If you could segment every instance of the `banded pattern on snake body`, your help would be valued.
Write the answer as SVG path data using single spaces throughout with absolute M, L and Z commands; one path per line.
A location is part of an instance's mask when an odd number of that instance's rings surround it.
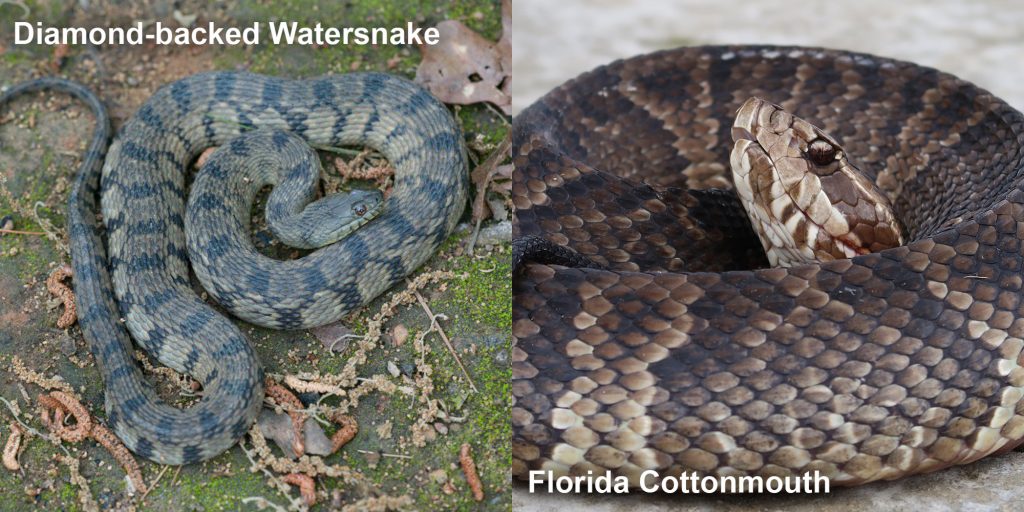
M 685 471 L 714 475 L 794 475 L 817 470 L 842 486 L 930 471 L 1012 449 L 1024 440 L 1024 267 L 1024 115 L 981 88 L 934 69 L 875 56 L 816 48 L 736 46 L 683 48 L 623 60 L 582 75 L 549 93 L 515 119 L 513 199 L 516 209 L 515 236 L 535 246 L 540 238 L 569 250 L 605 269 L 559 266 L 572 258 L 522 264 L 513 285 L 513 472 L 524 479 L 531 469 L 548 469 L 556 475 L 611 471 L 637 483 L 642 470 L 655 469 L 665 477 Z M 749 229 L 734 229 L 735 199 L 710 203 L 702 188 L 726 188 L 733 116 L 750 97 L 765 98 L 826 131 L 887 194 L 906 230 L 907 245 L 848 259 L 767 269 Z
M 64 81 L 44 79 L 17 86 L 0 98 L 0 104 L 27 90 L 53 89 L 69 92 L 86 100 L 98 116 L 98 128 L 69 198 L 69 229 L 80 325 L 104 376 L 107 420 L 118 436 L 137 454 L 166 464 L 184 464 L 207 459 L 232 446 L 249 428 L 262 403 L 262 368 L 240 329 L 197 297 L 190 286 L 184 223 L 186 168 L 204 148 L 225 144 L 242 132 L 257 128 L 276 128 L 293 132 L 311 144 L 325 146 L 366 145 L 382 151 L 396 169 L 394 188 L 383 214 L 339 242 L 291 262 L 259 258 L 252 267 L 231 266 L 232 274 L 209 274 L 223 306 L 252 323 L 279 328 L 299 328 L 331 322 L 371 300 L 427 260 L 452 231 L 465 206 L 467 178 L 465 153 L 460 129 L 445 106 L 420 87 L 391 75 L 371 73 L 289 80 L 246 73 L 218 72 L 194 75 L 159 89 L 122 128 L 104 160 L 108 121 L 99 101 L 83 87 Z M 198 379 L 204 386 L 204 397 L 191 408 L 177 409 L 161 402 L 142 376 L 132 356 L 132 340 L 162 363 Z M 207 226 L 206 255 L 215 264 L 220 253 L 252 250 L 235 246 L 240 239 L 221 237 L 223 227 Z M 107 236 L 96 219 L 102 171 L 102 212 Z M 215 200 L 228 204 L 238 199 L 223 190 Z

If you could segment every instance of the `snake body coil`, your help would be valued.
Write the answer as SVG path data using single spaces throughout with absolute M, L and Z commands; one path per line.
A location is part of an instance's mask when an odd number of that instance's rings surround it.
M 465 204 L 467 175 L 461 132 L 446 108 L 426 91 L 408 81 L 384 74 L 353 74 L 306 80 L 288 80 L 246 73 L 216 72 L 195 75 L 159 89 L 124 126 L 103 160 L 109 126 L 103 107 L 90 92 L 70 82 L 46 78 L 17 86 L 0 98 L 0 104 L 27 90 L 58 89 L 84 99 L 97 114 L 98 128 L 70 195 L 68 221 L 80 324 L 106 383 L 106 420 L 133 452 L 164 464 L 184 464 L 207 459 L 227 449 L 248 430 L 262 403 L 262 371 L 253 349 L 236 326 L 197 297 L 190 286 L 184 222 L 186 167 L 206 147 L 225 144 L 244 130 L 269 127 L 290 131 L 317 146 L 366 145 L 382 151 L 396 169 L 394 189 L 381 215 L 341 241 L 294 261 L 277 261 L 257 255 L 252 266 L 227 265 L 231 273 L 208 274 L 221 304 L 246 320 L 269 327 L 299 328 L 331 322 L 366 303 L 424 263 L 453 230 Z M 129 330 L 136 343 L 167 366 L 196 378 L 204 385 L 204 396 L 197 405 L 181 410 L 162 403 L 144 379 L 133 358 Z M 196 244 L 216 270 L 219 259 L 231 253 L 256 253 L 222 226 L 204 226 Z M 248 210 L 249 206 L 228 206 L 238 199 L 226 190 L 207 192 L 207 206 Z M 102 212 L 107 235 L 105 241 L 95 215 L 102 171 Z M 250 148 L 254 154 L 274 148 Z
M 520 267 L 513 286 L 513 472 L 523 478 L 533 469 L 573 475 L 611 471 L 637 485 L 642 471 L 654 468 L 663 478 L 690 471 L 710 475 L 797 475 L 817 470 L 842 486 L 930 471 L 1012 449 L 1024 439 L 1024 305 L 1022 301 L 1024 250 L 1024 116 L 985 90 L 934 69 L 868 55 L 809 47 L 687 47 L 629 59 L 596 69 L 552 91 L 515 119 L 513 199 L 516 209 L 515 237 L 535 246 L 541 238 L 566 250 L 544 250 L 557 263 L 587 259 L 603 269 L 526 262 Z M 829 133 L 890 198 L 906 230 L 906 245 L 838 261 L 771 269 L 734 196 L 696 189 L 726 187 L 733 117 L 743 101 L 756 96 L 778 104 Z

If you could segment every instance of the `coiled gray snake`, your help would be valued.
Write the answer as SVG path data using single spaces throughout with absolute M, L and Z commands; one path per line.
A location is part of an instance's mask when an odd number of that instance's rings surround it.
M 418 85 L 387 74 L 361 73 L 304 80 L 289 80 L 247 73 L 217 72 L 194 75 L 160 88 L 123 127 L 107 151 L 109 121 L 100 100 L 82 86 L 61 79 L 39 79 L 14 86 L 0 98 L 0 105 L 27 91 L 51 89 L 66 92 L 86 102 L 96 115 L 97 127 L 70 194 L 67 219 L 79 323 L 104 378 L 106 421 L 133 452 L 164 464 L 186 464 L 211 458 L 230 447 L 248 430 L 263 402 L 263 370 L 248 341 L 234 324 L 196 296 L 189 283 L 189 246 L 211 269 L 196 272 L 217 303 L 250 322 L 279 329 L 299 329 L 335 321 L 374 298 L 425 262 L 451 233 L 465 206 L 468 175 L 461 131 L 446 107 Z M 215 145 L 239 155 L 265 155 L 285 144 L 284 131 L 320 146 L 366 145 L 381 151 L 395 168 L 394 188 L 380 215 L 340 241 L 295 260 L 278 261 L 258 254 L 248 239 L 250 204 L 238 205 L 239 196 L 255 196 L 255 190 L 215 185 L 193 201 L 230 221 L 228 226 L 206 224 L 203 215 L 195 215 L 201 232 L 185 235 L 187 167 L 202 150 Z M 196 405 L 182 410 L 161 402 L 134 362 L 132 339 L 160 362 L 201 382 L 204 396 Z M 238 142 L 233 138 L 258 128 L 273 131 Z M 97 219 L 97 205 L 102 195 L 102 225 Z M 263 184 L 249 179 L 256 191 Z

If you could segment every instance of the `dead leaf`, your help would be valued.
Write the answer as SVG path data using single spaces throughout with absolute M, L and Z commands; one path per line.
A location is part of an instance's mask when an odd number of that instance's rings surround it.
M 309 330 L 323 345 L 327 349 L 332 352 L 344 352 L 351 340 L 359 337 L 353 333 L 353 331 L 340 322 L 337 322 L 313 328 Z
M 420 45 L 422 60 L 418 68 L 415 81 L 423 85 L 443 102 L 453 104 L 470 104 L 482 102 L 489 102 L 502 109 L 506 114 L 510 113 L 511 47 L 510 37 L 511 7 L 509 0 L 502 2 L 503 34 L 498 43 L 491 42 L 457 20 L 446 20 L 436 24 L 441 38 L 436 45 Z
M 495 168 L 495 173 L 490 186 L 490 190 L 505 196 L 510 196 L 512 187 L 512 181 L 511 183 L 512 173 L 514 168 L 513 164 L 505 164 Z
M 501 91 L 508 97 L 511 98 L 511 92 L 512 48 L 511 44 L 512 18 L 512 13 L 511 0 L 502 0 L 502 35 L 498 42 L 498 48 L 502 69 L 507 70 L 507 77 L 502 85 Z M 502 110 L 507 114 L 509 113 L 508 108 Z
M 257 423 L 263 436 L 273 441 L 289 459 L 296 459 L 292 449 L 295 431 L 292 427 L 292 421 L 287 413 L 278 413 L 269 409 L 263 409 L 260 414 Z M 332 453 L 332 443 L 318 423 L 314 420 L 307 419 L 303 424 L 304 448 L 306 454 L 325 456 Z

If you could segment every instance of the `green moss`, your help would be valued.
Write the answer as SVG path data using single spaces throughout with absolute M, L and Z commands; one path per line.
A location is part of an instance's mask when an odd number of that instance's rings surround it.
M 444 301 L 445 309 L 453 312 L 455 320 L 464 320 L 463 325 L 472 328 L 481 327 L 490 332 L 496 331 L 507 332 L 511 329 L 511 282 L 509 278 L 511 271 L 511 260 L 507 252 L 496 252 L 483 258 L 464 257 L 457 260 L 452 270 L 460 274 L 466 274 L 468 278 L 455 280 L 451 288 L 450 298 Z
M 251 496 L 262 496 L 281 505 L 285 499 L 268 488 L 261 473 L 250 473 L 245 465 L 235 469 L 231 475 L 211 477 L 204 471 L 182 471 L 175 488 L 163 488 L 169 497 L 181 495 L 185 498 L 171 498 L 181 500 L 180 505 L 185 505 L 193 509 L 209 511 L 218 510 L 237 510 L 241 508 L 241 499 Z
M 80 509 L 78 502 L 78 488 L 70 483 L 65 483 L 60 489 L 58 495 L 60 501 L 63 505 L 64 510 L 72 511 L 76 511 Z
M 511 125 L 498 114 L 496 107 L 491 107 L 480 104 L 458 107 L 457 116 L 464 133 L 478 134 L 482 136 L 479 142 L 487 146 L 494 147 L 506 136 Z

